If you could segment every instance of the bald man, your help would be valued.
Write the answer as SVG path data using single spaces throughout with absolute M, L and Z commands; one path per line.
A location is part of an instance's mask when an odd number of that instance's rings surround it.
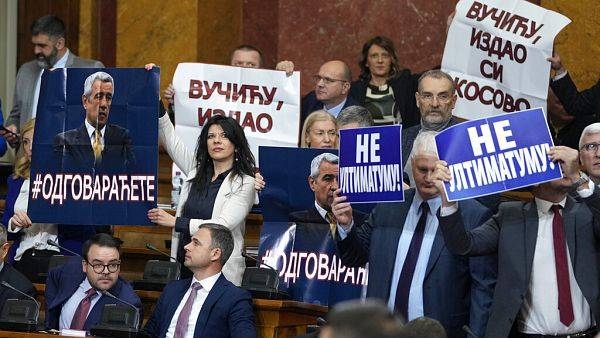
M 315 85 L 315 89 L 306 95 L 302 101 L 301 121 L 300 125 L 302 126 L 306 118 L 311 112 L 322 109 L 337 117 L 341 110 L 349 106 L 355 105 L 359 105 L 352 97 L 348 96 L 351 80 L 351 72 L 347 64 L 339 60 L 325 62 L 320 68 L 318 74 L 314 75 L 313 78 Z

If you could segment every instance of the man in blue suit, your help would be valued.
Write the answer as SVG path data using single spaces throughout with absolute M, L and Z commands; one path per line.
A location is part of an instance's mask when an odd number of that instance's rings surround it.
M 75 259 L 64 265 L 50 271 L 46 282 L 45 297 L 45 324 L 48 329 L 73 329 L 89 331 L 92 327 L 100 322 L 102 311 L 106 304 L 119 304 L 118 300 L 103 294 L 104 290 L 128 303 L 135 305 L 138 309 L 142 319 L 142 306 L 141 301 L 134 291 L 130 284 L 118 276 L 121 262 L 119 252 L 121 241 L 105 233 L 98 233 L 83 244 L 83 260 Z
M 338 250 L 342 260 L 347 266 L 359 266 L 369 262 L 369 272 L 367 296 L 384 300 L 389 308 L 403 315 L 408 321 L 418 317 L 425 316 L 438 320 L 444 327 L 449 337 L 466 337 L 463 326 L 467 325 L 480 337 L 485 330 L 496 278 L 496 257 L 492 256 L 469 259 L 451 254 L 447 249 L 435 215 L 442 203 L 439 192 L 432 178 L 438 158 L 434 138 L 436 132 L 426 131 L 417 136 L 410 158 L 417 188 L 405 191 L 405 203 L 378 204 L 363 224 L 355 224 L 352 216 L 352 209 L 345 196 L 336 197 L 331 206 L 338 222 Z M 467 201 L 461 204 L 464 221 L 469 227 L 476 227 L 491 216 L 491 212 L 476 201 Z
M 185 258 L 184 265 L 190 269 L 195 275 L 191 278 L 170 282 L 163 291 L 156 305 L 155 309 L 143 330 L 152 337 L 188 337 L 193 331 L 193 337 L 227 338 L 231 337 L 250 338 L 257 337 L 254 321 L 251 296 L 249 292 L 235 286 L 222 275 L 221 270 L 233 251 L 233 238 L 230 230 L 222 225 L 207 223 L 200 226 L 199 230 L 192 236 L 190 243 L 185 246 Z

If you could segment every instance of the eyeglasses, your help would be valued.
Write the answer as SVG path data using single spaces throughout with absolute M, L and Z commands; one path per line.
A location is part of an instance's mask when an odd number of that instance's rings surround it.
M 454 96 L 448 93 L 441 93 L 435 96 L 431 93 L 419 93 L 419 96 L 422 101 L 430 103 L 433 102 L 434 97 L 436 97 L 438 102 L 439 102 L 443 104 L 449 103 L 452 98 Z
M 109 273 L 113 273 L 117 271 L 120 268 L 121 262 L 115 263 L 103 264 L 97 263 L 93 264 L 86 260 L 86 263 L 91 266 L 94 272 L 100 274 L 104 273 L 105 269 L 107 269 Z
M 313 77 L 313 81 L 317 84 L 322 80 L 327 85 L 331 84 L 335 82 L 348 82 L 348 81 L 340 79 L 334 79 L 329 77 L 317 75 L 314 75 Z
M 589 144 L 584 144 L 580 149 L 580 150 L 584 150 L 590 152 L 596 152 L 599 148 L 600 147 L 600 143 L 587 143 Z

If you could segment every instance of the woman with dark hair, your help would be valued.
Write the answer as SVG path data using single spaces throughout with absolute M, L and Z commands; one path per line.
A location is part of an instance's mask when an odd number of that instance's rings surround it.
M 415 93 L 417 92 L 419 74 L 413 74 L 407 69 L 401 69 L 393 42 L 389 38 L 382 36 L 377 36 L 364 43 L 362 50 L 362 55 L 359 65 L 361 72 L 358 80 L 352 83 L 349 94 L 371 112 L 376 125 L 400 123 L 405 128 L 420 124 L 420 113 L 416 105 Z
M 245 261 L 241 254 L 244 244 L 245 219 L 251 208 L 255 199 L 254 180 L 255 161 L 242 128 L 233 118 L 220 115 L 213 115 L 204 126 L 198 139 L 195 153 L 186 148 L 175 132 L 173 125 L 164 108 L 160 110 L 159 127 L 159 139 L 170 156 L 187 177 L 182 186 L 178 208 L 174 217 L 162 209 L 151 209 L 148 213 L 149 219 L 157 225 L 174 227 L 171 254 L 183 263 L 185 253 L 184 246 L 191 242 L 191 237 L 203 223 L 215 223 L 223 225 L 231 230 L 234 240 L 233 253 L 224 266 L 222 271 L 226 278 L 237 286 L 241 285 L 242 277 L 245 267 Z M 191 277 L 191 272 L 185 267 L 181 277 Z

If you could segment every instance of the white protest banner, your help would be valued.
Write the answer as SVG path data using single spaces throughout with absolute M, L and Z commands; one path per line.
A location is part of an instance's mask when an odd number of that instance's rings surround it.
M 252 151 L 258 163 L 258 149 L 260 145 L 271 146 L 296 147 L 298 138 L 300 97 L 300 74 L 296 72 L 290 76 L 281 71 L 214 65 L 198 63 L 180 63 L 177 68 L 173 80 L 175 92 L 176 132 L 189 149 L 195 149 L 198 137 L 204 124 L 212 115 L 219 114 L 232 117 L 237 120 L 244 130 Z
M 450 74 L 456 81 L 458 98 L 453 114 L 466 119 L 482 118 L 504 113 L 546 106 L 550 68 L 550 64 L 546 59 L 552 55 L 554 37 L 571 21 L 566 17 L 556 12 L 550 11 L 523 0 L 461 0 L 456 7 L 456 14 L 449 29 L 442 62 L 442 69 Z

